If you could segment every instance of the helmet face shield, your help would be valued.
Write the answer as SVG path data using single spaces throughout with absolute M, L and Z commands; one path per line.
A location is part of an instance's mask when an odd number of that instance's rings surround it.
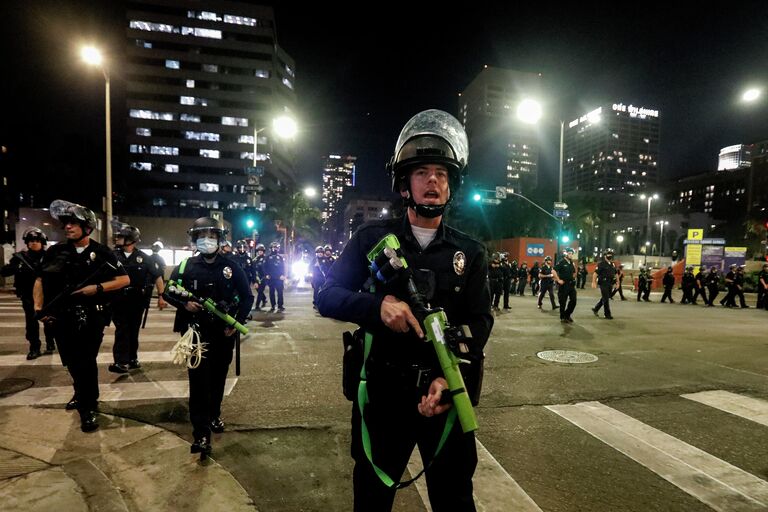
M 409 171 L 416 166 L 426 164 L 444 164 L 449 171 L 451 191 L 455 192 L 461 184 L 468 159 L 468 140 L 463 127 L 457 119 L 444 111 L 432 109 L 421 112 L 410 119 L 403 128 L 397 141 L 389 169 L 392 180 L 392 191 L 400 192 L 401 183 L 406 179 Z
M 89 209 L 83 206 L 63 200 L 54 200 L 49 207 L 50 215 L 55 219 L 59 221 L 63 224 L 78 222 L 84 230 L 88 229 L 92 230 L 96 228 L 96 218 L 94 213 Z

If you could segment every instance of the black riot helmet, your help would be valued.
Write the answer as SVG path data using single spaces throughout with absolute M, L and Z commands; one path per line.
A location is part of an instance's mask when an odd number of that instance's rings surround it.
M 192 242 L 196 241 L 198 237 L 197 234 L 202 231 L 209 230 L 216 232 L 220 241 L 227 233 L 229 231 L 225 229 L 221 221 L 211 217 L 201 217 L 195 221 L 188 231 L 188 234 Z
M 136 227 L 125 224 L 119 228 L 119 230 L 114 234 L 115 238 L 120 237 L 124 238 L 124 245 L 139 243 L 140 239 L 140 230 Z
M 50 215 L 55 219 L 62 223 L 62 225 L 69 223 L 78 223 L 81 227 L 83 231 L 83 238 L 91 233 L 95 229 L 97 224 L 96 217 L 93 211 L 83 206 L 63 200 L 54 200 L 49 207 Z
M 324 247 L 319 245 L 315 248 L 315 252 L 316 254 L 320 253 L 324 253 Z
M 265 247 L 263 244 L 260 243 L 255 247 L 255 251 L 261 251 L 265 252 Z
M 442 110 L 431 109 L 419 113 L 410 119 L 403 128 L 397 141 L 393 155 L 387 167 L 390 177 L 393 192 L 399 193 L 403 190 L 409 190 L 410 185 L 408 179 L 410 171 L 419 165 L 432 164 L 444 165 L 448 169 L 451 198 L 457 193 L 463 180 L 468 159 L 468 140 L 463 127 L 457 119 Z M 432 218 L 442 215 L 447 205 L 417 205 L 410 195 L 406 200 L 407 206 L 415 209 L 419 215 Z
M 273 252 L 279 252 L 280 248 L 280 243 L 276 241 L 274 241 L 270 243 L 270 250 Z
M 43 246 L 46 246 L 48 241 L 47 237 L 40 228 L 35 227 L 31 227 L 24 231 L 22 238 L 25 244 L 28 244 L 33 241 L 37 241 L 41 242 Z

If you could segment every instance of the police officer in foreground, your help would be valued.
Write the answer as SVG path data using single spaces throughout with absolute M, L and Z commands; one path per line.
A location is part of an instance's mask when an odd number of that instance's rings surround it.
M 92 432 L 98 428 L 95 414 L 99 395 L 97 358 L 105 327 L 109 322 L 108 305 L 112 297 L 110 292 L 116 292 L 130 284 L 130 280 L 125 270 L 109 248 L 88 237 L 96 226 L 96 217 L 92 211 L 80 205 L 56 199 L 50 206 L 50 215 L 62 224 L 66 240 L 48 249 L 42 259 L 40 276 L 36 279 L 34 289 L 34 305 L 37 317 L 42 321 L 53 325 L 62 361 L 67 368 L 73 380 L 74 396 L 67 405 L 67 409 L 77 409 L 80 415 L 82 432 Z
M 235 329 L 229 327 L 219 318 L 205 309 L 199 302 L 187 300 L 175 291 L 180 286 L 201 299 L 212 299 L 220 311 L 230 314 L 241 324 L 245 323 L 254 300 L 245 271 L 230 258 L 220 253 L 219 244 L 227 232 L 219 221 L 210 217 L 203 217 L 196 220 L 188 231 L 190 239 L 199 254 L 184 261 L 172 271 L 165 293 L 165 299 L 177 309 L 173 332 L 185 333 L 191 325 L 195 325 L 204 348 L 199 367 L 188 368 L 189 388 L 189 412 L 192 425 L 194 441 L 191 447 L 191 453 L 211 454 L 211 432 L 222 433 L 226 427 L 221 419 L 221 407 L 228 370 L 237 338 Z
M 448 388 L 432 346 L 424 341 L 424 330 L 406 301 L 407 295 L 399 280 L 376 285 L 375 294 L 364 288 L 370 276 L 366 255 L 385 235 L 392 233 L 399 239 L 402 251 L 419 289 L 433 307 L 443 307 L 452 325 L 468 325 L 473 337 L 466 341 L 474 363 L 462 366 L 466 385 L 475 405 L 479 396 L 479 371 L 482 366 L 482 352 L 493 325 L 487 276 L 487 255 L 483 244 L 444 224 L 443 215 L 452 195 L 457 195 L 467 160 L 467 139 L 461 124 L 446 112 L 429 110 L 416 115 L 403 128 L 388 167 L 392 181 L 392 190 L 400 194 L 407 206 L 405 217 L 369 222 L 360 227 L 349 241 L 320 293 L 318 304 L 321 315 L 355 323 L 372 335 L 371 353 L 366 365 L 369 403 L 365 407 L 365 422 L 371 443 L 372 461 L 364 453 L 359 404 L 354 400 L 352 425 L 352 455 L 355 460 L 353 476 L 355 511 L 391 510 L 396 490 L 384 484 L 373 468 L 373 463 L 396 481 L 402 475 L 414 446 L 418 445 L 424 460 L 431 463 L 426 472 L 429 498 L 433 511 L 474 511 L 472 478 L 477 461 L 474 433 L 463 433 L 458 422 L 454 424 L 440 453 L 433 457 L 446 424 L 446 411 L 453 405 L 443 400 Z
M 616 282 L 616 268 L 613 262 L 614 251 L 609 248 L 604 251 L 603 258 L 597 265 L 594 274 L 593 272 L 592 288 L 600 287 L 601 298 L 592 310 L 595 316 L 597 316 L 601 307 L 604 307 L 604 315 L 606 319 L 613 319 L 610 309 L 610 298 Z
M 263 265 L 263 269 L 266 282 L 269 287 L 270 309 L 270 313 L 274 312 L 277 305 L 277 311 L 281 312 L 285 311 L 284 304 L 284 282 L 286 278 L 285 260 L 282 254 L 280 254 L 280 244 L 274 240 L 270 245 L 270 253 L 266 258 Z
M 638 303 L 641 299 L 646 302 L 650 302 L 649 296 L 651 291 L 653 278 L 650 269 L 644 265 L 640 265 L 639 270 L 640 270 L 638 279 L 637 290 L 637 299 Z
M 687 266 L 683 274 L 682 278 L 681 287 L 683 296 L 679 304 L 693 304 L 693 293 L 695 286 L 695 279 L 694 270 L 693 266 Z
M 703 299 L 705 306 L 708 302 L 705 287 L 705 273 L 706 267 L 700 266 L 695 276 L 695 284 L 692 304 L 697 305 L 697 299 L 700 295 Z
M 721 306 L 728 307 L 736 307 L 735 301 L 736 291 L 736 287 L 735 283 L 737 264 L 730 264 L 728 273 L 725 276 L 725 281 L 727 292 L 726 296 L 720 301 Z
M 573 323 L 572 314 L 575 309 L 577 300 L 576 283 L 576 274 L 577 270 L 573 259 L 574 253 L 574 249 L 569 247 L 563 253 L 563 257 L 554 268 L 554 278 L 558 285 L 558 300 L 560 307 L 560 319 L 561 323 Z
M 135 247 L 141 237 L 139 229 L 133 226 L 122 225 L 115 235 L 115 256 L 125 269 L 130 279 L 130 285 L 115 294 L 113 305 L 113 319 L 115 326 L 115 335 L 113 347 L 114 362 L 107 367 L 110 372 L 121 374 L 127 373 L 131 370 L 141 368 L 138 357 L 139 334 L 145 310 L 149 308 L 153 287 L 157 287 L 158 297 L 158 307 L 161 311 L 167 306 L 162 296 L 164 289 L 164 283 L 160 268 L 156 261 Z
M 675 302 L 672 297 L 672 292 L 674 288 L 675 283 L 675 279 L 672 266 L 668 266 L 666 271 L 662 279 L 662 283 L 664 290 L 663 294 L 660 301 L 661 303 L 665 303 L 667 298 L 671 304 Z
M 719 293 L 719 288 L 720 276 L 718 272 L 718 268 L 716 266 L 712 266 L 709 270 L 704 279 L 704 282 L 707 288 L 708 301 L 706 303 L 708 307 L 714 307 L 714 301 Z
M 14 276 L 15 295 L 21 300 L 25 318 L 26 338 L 29 343 L 29 351 L 26 357 L 27 360 L 35 359 L 41 355 L 41 342 L 38 322 L 35 316 L 33 294 L 34 284 L 39 272 L 45 246 L 47 245 L 47 237 L 40 228 L 32 227 L 24 231 L 22 238 L 28 249 L 13 254 L 8 264 L 2 267 L 0 274 L 5 277 Z M 48 324 L 44 324 L 44 333 L 46 341 L 46 354 L 51 354 L 55 349 L 55 345 L 53 328 Z

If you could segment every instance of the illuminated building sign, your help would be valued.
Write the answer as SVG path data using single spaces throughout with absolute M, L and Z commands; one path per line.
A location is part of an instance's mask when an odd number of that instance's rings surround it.
M 577 125 L 586 121 L 593 123 L 599 121 L 602 111 L 602 107 L 598 107 L 598 108 L 592 111 L 569 123 L 569 129 Z
M 631 105 L 631 104 L 627 106 L 622 103 L 612 104 L 612 109 L 617 112 L 628 113 L 632 117 L 638 117 L 644 119 L 647 117 L 659 117 L 659 112 L 660 111 L 643 107 L 639 107 Z

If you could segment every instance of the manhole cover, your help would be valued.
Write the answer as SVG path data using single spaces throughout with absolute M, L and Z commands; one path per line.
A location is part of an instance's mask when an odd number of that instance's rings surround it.
M 562 350 L 550 350 L 548 351 L 544 351 L 537 353 L 537 356 L 542 359 L 548 361 L 564 363 L 591 363 L 597 361 L 598 357 L 592 354 L 582 352 Z
M 24 378 L 8 378 L 0 381 L 0 397 L 11 395 L 32 387 L 34 385 L 34 381 Z

